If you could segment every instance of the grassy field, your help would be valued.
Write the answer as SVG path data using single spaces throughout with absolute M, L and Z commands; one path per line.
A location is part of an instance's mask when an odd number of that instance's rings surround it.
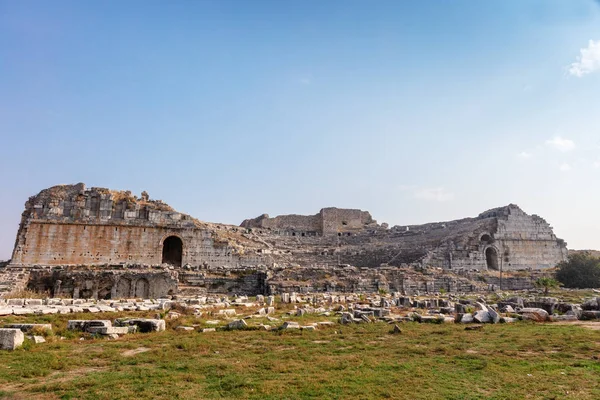
M 36 345 L 29 344 L 15 352 L 0 352 L 0 398 L 25 399 L 145 399 L 158 398 L 181 399 L 297 399 L 301 398 L 352 399 L 596 399 L 600 398 L 600 331 L 573 326 L 521 322 L 507 325 L 486 325 L 482 331 L 465 331 L 464 326 L 451 324 L 438 325 L 407 323 L 401 324 L 402 334 L 390 334 L 390 326 L 384 323 L 345 326 L 337 325 L 317 331 L 226 331 L 205 333 L 168 330 L 160 333 L 127 335 L 117 340 L 93 339 L 80 340 L 72 335 L 63 341 L 51 336 L 48 343 Z M 71 315 L 28 318 L 28 322 L 53 322 L 59 336 L 67 320 L 79 317 Z M 101 319 L 112 319 L 118 315 L 102 314 Z M 303 323 L 311 320 L 302 318 L 294 318 Z M 5 322 L 25 319 L 14 317 Z

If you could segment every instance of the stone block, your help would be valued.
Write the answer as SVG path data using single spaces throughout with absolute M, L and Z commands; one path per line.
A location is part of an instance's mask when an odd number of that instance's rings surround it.
M 35 310 L 28 308 L 13 308 L 13 314 L 16 315 L 31 315 L 35 314 Z
M 97 327 L 111 327 L 112 325 L 111 321 L 107 320 L 69 320 L 67 324 L 67 329 L 70 330 L 88 331 L 88 328 Z
M 465 324 L 469 323 L 473 323 L 474 321 L 473 315 L 469 313 L 465 313 L 467 314 L 463 314 L 461 319 L 460 322 L 461 323 Z
M 24 339 L 24 334 L 20 329 L 0 328 L 0 350 L 14 350 L 22 346 Z
M 494 323 L 498 323 L 500 320 L 500 315 L 491 307 L 488 308 L 488 313 L 492 322 Z
M 129 327 L 115 327 L 109 326 L 111 327 L 101 326 L 93 326 L 87 328 L 87 332 L 92 333 L 105 335 L 109 335 L 114 334 L 121 335 L 128 334 L 129 332 Z
M 538 322 L 543 322 L 549 320 L 549 315 L 547 311 L 543 309 L 539 308 L 521 308 L 518 312 L 522 317 L 523 319 L 532 320 Z
M 176 329 L 176 330 L 181 331 L 194 331 L 195 329 L 194 327 L 188 326 L 178 326 Z
M 281 325 L 280 329 L 300 329 L 300 325 L 296 322 L 292 321 L 287 321 Z
M 238 320 L 236 320 L 229 323 L 227 326 L 228 329 L 244 329 L 248 327 L 247 323 L 242 319 Z
M 164 320 L 156 319 L 119 319 L 114 322 L 118 326 L 130 326 L 134 325 L 137 326 L 138 331 L 142 333 L 154 332 L 163 331 L 167 328 Z
M 18 324 L 8 324 L 3 327 L 6 328 L 15 329 L 19 329 L 23 332 L 26 333 L 30 332 L 34 330 L 39 331 L 52 331 L 52 325 L 50 324 L 29 324 L 25 323 L 21 324 L 16 323 Z

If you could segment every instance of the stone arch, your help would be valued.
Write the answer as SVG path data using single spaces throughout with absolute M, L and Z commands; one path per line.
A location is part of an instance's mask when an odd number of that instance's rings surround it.
M 135 297 L 138 298 L 149 298 L 149 283 L 147 279 L 143 278 L 142 278 L 138 280 L 137 281 L 135 285 Z
M 498 256 L 498 252 L 496 248 L 491 246 L 486 248 L 485 252 L 486 264 L 488 269 L 494 270 L 498 270 L 498 260 L 499 260 Z
M 162 263 L 170 264 L 176 267 L 181 267 L 183 259 L 183 240 L 178 236 L 174 235 L 170 235 L 162 241 Z

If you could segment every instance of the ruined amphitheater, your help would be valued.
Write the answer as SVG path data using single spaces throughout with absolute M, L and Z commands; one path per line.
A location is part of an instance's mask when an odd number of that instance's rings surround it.
M 466 292 L 478 290 L 483 286 L 503 285 L 507 289 L 520 289 L 531 282 L 511 275 L 510 271 L 544 271 L 567 258 L 566 242 L 556 237 L 548 223 L 539 216 L 529 215 L 513 204 L 483 212 L 476 217 L 431 224 L 389 227 L 386 223 L 378 224 L 367 211 L 333 208 L 324 208 L 314 215 L 285 215 L 272 218 L 265 214 L 242 222 L 240 226 L 203 222 L 173 209 L 162 201 L 152 200 L 145 191 L 139 198 L 130 192 L 86 187 L 82 183 L 74 185 L 59 185 L 44 190 L 26 201 L 11 260 L 0 267 L 0 292 L 23 288 L 47 292 L 54 296 L 109 299 L 123 297 L 156 297 L 175 294 L 200 293 L 274 294 L 285 290 L 298 292 L 351 291 L 395 291 L 405 293 L 445 291 Z M 487 274 L 485 279 L 477 279 L 487 271 L 497 271 L 501 274 Z

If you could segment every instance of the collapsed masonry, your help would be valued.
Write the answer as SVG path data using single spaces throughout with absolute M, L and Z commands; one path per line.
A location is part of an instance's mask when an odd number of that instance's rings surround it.
M 42 191 L 26 202 L 10 264 L 2 270 L 3 281 L 11 286 L 28 286 L 33 289 L 50 291 L 54 295 L 104 298 L 157 296 L 185 292 L 203 291 L 207 292 L 270 293 L 287 287 L 299 291 L 351 290 L 355 291 L 384 289 L 400 291 L 421 290 L 464 290 L 474 284 L 463 276 L 468 271 L 498 270 L 502 271 L 541 270 L 553 267 L 567 256 L 566 242 L 556 237 L 548 223 L 540 217 L 526 214 L 514 204 L 484 212 L 477 217 L 441 223 L 391 227 L 377 223 L 367 211 L 332 208 L 325 208 L 313 216 L 289 215 L 271 218 L 267 215 L 243 221 L 240 226 L 202 222 L 190 216 L 176 211 L 161 201 L 151 200 L 145 191 L 139 198 L 128 192 L 97 188 L 86 189 L 82 183 L 74 185 L 59 185 Z M 414 267 L 442 269 L 434 278 L 421 274 L 415 275 Z

